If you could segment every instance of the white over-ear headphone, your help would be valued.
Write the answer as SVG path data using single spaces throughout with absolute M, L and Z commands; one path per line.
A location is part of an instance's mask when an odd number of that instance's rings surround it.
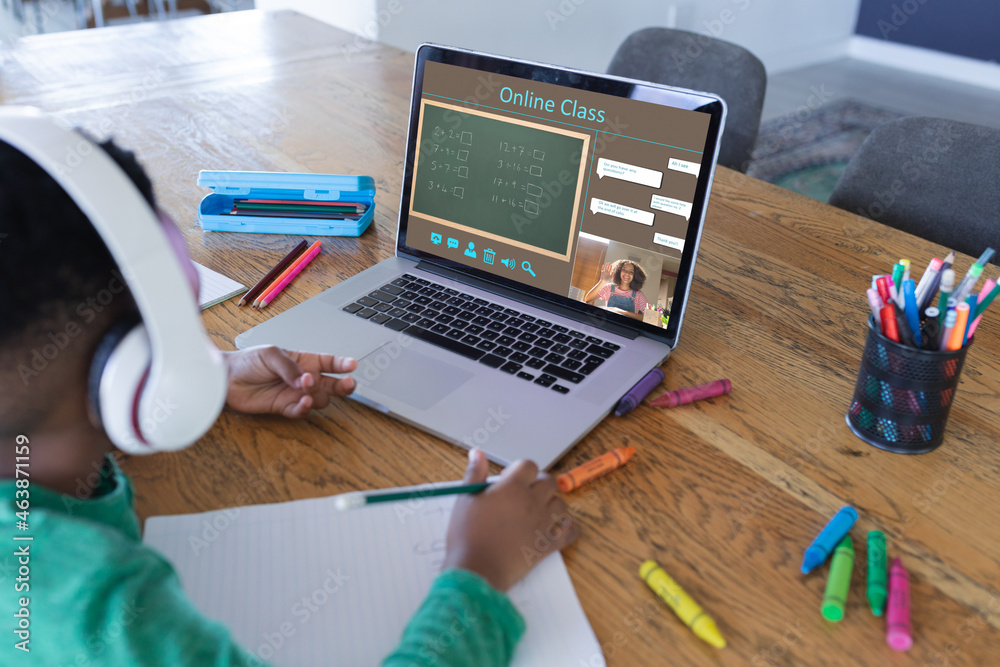
M 140 311 L 141 321 L 119 322 L 101 343 L 92 365 L 90 398 L 93 410 L 111 441 L 126 453 L 140 454 L 181 449 L 193 443 L 211 427 L 224 406 L 228 382 L 222 356 L 203 330 L 194 296 L 159 219 L 134 183 L 106 152 L 76 130 L 32 108 L 0 107 L 0 139 L 33 160 L 65 190 L 94 226 L 116 262 Z

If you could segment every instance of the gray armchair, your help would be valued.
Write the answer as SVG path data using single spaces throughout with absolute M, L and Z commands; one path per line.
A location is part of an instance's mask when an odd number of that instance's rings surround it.
M 969 255 L 979 256 L 988 246 L 1000 250 L 1000 129 L 935 118 L 908 117 L 883 123 L 871 133 L 851 160 L 830 198 L 829 203 Z
M 721 96 L 727 104 L 728 114 L 720 148 L 719 164 L 745 172 L 749 163 L 758 132 L 766 85 L 766 74 L 762 63 L 751 52 L 737 45 L 696 33 L 666 28 L 646 28 L 631 34 L 620 46 L 614 55 L 608 70 L 610 74 L 646 81 L 710 92 Z

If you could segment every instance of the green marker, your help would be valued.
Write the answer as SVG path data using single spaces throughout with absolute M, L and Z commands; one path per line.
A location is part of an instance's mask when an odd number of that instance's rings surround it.
M 902 281 L 905 268 L 903 264 L 897 263 L 893 265 L 891 276 L 893 284 L 897 292 L 896 305 L 899 308 L 902 304 Z
M 887 598 L 887 561 L 886 542 L 884 534 L 879 531 L 869 531 L 868 536 L 867 550 L 868 558 L 867 587 L 867 599 L 875 616 L 882 616 Z
M 840 621 L 843 617 L 848 593 L 855 554 L 850 536 L 846 535 L 836 548 L 831 561 L 830 570 L 822 605 L 822 614 L 825 619 L 834 622 Z

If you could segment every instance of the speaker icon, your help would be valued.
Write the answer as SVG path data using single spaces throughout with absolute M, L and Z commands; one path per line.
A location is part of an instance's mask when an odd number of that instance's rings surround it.
M 501 259 L 501 263 L 509 269 L 512 270 L 514 269 L 517 263 L 515 259 Z

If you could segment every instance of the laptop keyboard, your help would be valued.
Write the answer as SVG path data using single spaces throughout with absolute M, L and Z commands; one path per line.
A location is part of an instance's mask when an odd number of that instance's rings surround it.
M 568 328 L 408 274 L 403 275 L 342 309 L 375 323 L 443 348 L 522 379 L 563 394 L 569 393 L 570 386 L 580 383 L 619 349 L 618 345 Z

